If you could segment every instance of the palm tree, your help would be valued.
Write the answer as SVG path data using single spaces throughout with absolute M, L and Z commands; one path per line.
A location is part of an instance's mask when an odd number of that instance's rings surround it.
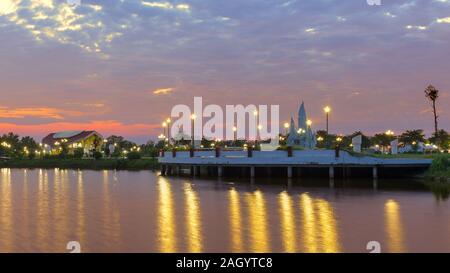
M 434 86 L 430 85 L 424 91 L 426 96 L 432 103 L 433 110 L 434 116 L 434 121 L 435 133 L 437 136 L 438 132 L 438 123 L 437 119 L 438 119 L 436 108 L 436 101 L 439 96 L 439 90 L 437 90 Z

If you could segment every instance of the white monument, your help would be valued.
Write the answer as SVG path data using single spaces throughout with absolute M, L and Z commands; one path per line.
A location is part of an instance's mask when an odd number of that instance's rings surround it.
M 362 135 L 358 135 L 354 137 L 353 136 L 352 141 L 353 151 L 359 153 L 361 153 L 362 139 Z
M 395 155 L 398 154 L 398 147 L 399 143 L 398 139 L 391 141 L 390 145 L 391 147 L 391 154 Z

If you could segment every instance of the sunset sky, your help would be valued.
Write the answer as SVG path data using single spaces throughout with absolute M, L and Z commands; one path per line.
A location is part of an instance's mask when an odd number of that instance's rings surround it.
M 442 92 L 438 102 L 440 128 L 450 130 L 450 0 L 382 0 L 382 6 L 370 6 L 363 0 L 182 0 L 178 1 L 124 0 L 81 0 L 81 5 L 75 7 L 62 0 L 0 0 L 0 134 L 13 131 L 22 135 L 32 135 L 40 140 L 47 133 L 62 130 L 95 129 L 104 135 L 119 134 L 139 142 L 154 138 L 163 131 L 159 124 L 168 116 L 173 105 L 182 103 L 192 105 L 194 96 L 202 96 L 205 104 L 280 104 L 282 122 L 296 114 L 300 102 L 304 100 L 315 130 L 324 128 L 323 106 L 331 105 L 331 132 L 348 133 L 359 130 L 370 134 L 391 129 L 397 132 L 407 129 L 424 129 L 428 135 L 433 129 L 433 116 L 423 91 L 430 82 Z

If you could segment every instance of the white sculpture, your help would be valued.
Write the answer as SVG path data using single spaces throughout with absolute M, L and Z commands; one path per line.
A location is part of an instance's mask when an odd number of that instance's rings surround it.
M 358 135 L 354 137 L 353 136 L 352 141 L 353 151 L 359 153 L 361 153 L 362 139 L 362 135 Z
M 396 140 L 391 141 L 390 146 L 391 144 L 391 154 L 395 155 L 398 154 L 398 147 L 399 143 L 397 138 Z

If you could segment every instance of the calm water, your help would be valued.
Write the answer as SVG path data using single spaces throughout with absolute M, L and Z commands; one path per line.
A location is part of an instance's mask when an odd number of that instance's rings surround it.
M 366 252 L 367 241 L 379 241 L 384 252 L 406 251 L 410 252 L 429 251 L 450 252 L 450 201 L 439 199 L 425 187 L 412 181 L 399 184 L 379 181 L 376 190 L 370 181 L 335 182 L 334 187 L 328 186 L 328 181 L 293 181 L 289 187 L 287 181 L 243 181 L 239 182 L 161 177 L 151 171 L 133 172 L 52 170 L 18 170 L 2 169 L 0 176 L 0 252 L 67 252 L 66 245 L 69 241 L 80 241 L 83 252 L 311 252 Z

